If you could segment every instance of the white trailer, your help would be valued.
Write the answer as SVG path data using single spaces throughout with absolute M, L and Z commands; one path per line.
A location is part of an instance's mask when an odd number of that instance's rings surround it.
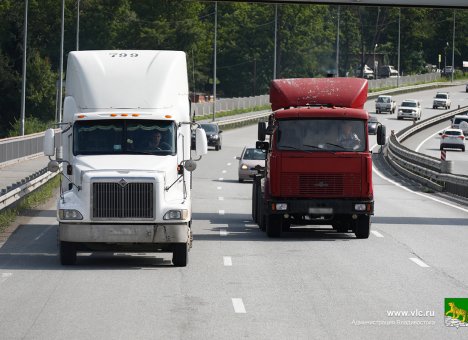
M 57 157 L 49 163 L 50 170 L 57 170 L 62 163 L 62 180 L 60 196 L 57 203 L 58 233 L 61 263 L 65 265 L 76 264 L 78 251 L 172 252 L 174 266 L 186 266 L 192 241 L 191 224 L 192 219 L 191 202 L 191 172 L 197 167 L 191 156 L 191 134 L 193 128 L 196 135 L 195 157 L 200 157 L 208 152 L 205 133 L 191 121 L 185 53 L 180 51 L 72 51 L 68 57 L 63 117 L 60 142 L 55 145 L 53 130 L 49 129 L 45 136 L 44 154 Z

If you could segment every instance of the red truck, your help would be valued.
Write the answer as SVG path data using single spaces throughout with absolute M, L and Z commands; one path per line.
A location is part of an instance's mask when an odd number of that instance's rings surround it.
M 280 237 L 282 232 L 290 230 L 291 226 L 316 225 L 330 225 L 338 232 L 354 232 L 357 238 L 368 238 L 370 230 L 370 217 L 374 212 L 372 176 L 372 155 L 370 151 L 367 129 L 368 113 L 363 107 L 367 99 L 368 80 L 355 78 L 321 78 L 315 79 L 304 78 L 273 80 L 270 89 L 270 100 L 273 113 L 269 116 L 268 125 L 264 122 L 259 123 L 257 148 L 267 151 L 266 165 L 255 178 L 253 187 L 252 208 L 252 216 L 261 229 L 267 232 L 268 237 Z M 385 145 L 385 126 L 379 125 L 377 131 L 377 144 Z

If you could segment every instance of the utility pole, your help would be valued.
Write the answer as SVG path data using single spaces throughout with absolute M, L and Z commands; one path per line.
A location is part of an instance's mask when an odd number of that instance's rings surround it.
M 454 78 L 455 69 L 454 60 L 455 42 L 455 8 L 453 11 L 453 29 L 452 46 L 452 67 L 451 78 L 451 82 L 453 82 Z
M 397 83 L 397 87 L 399 87 L 400 73 L 401 73 L 400 68 L 400 48 L 401 24 L 401 8 L 399 8 L 399 12 L 398 29 L 398 63 L 397 67 L 398 71 Z
M 63 80 L 63 63 L 64 35 L 64 18 L 65 4 L 65 0 L 62 0 L 61 24 L 61 34 L 60 55 L 60 64 L 59 81 L 58 112 L 58 123 L 62 123 L 62 102 Z
M 80 0 L 77 0 L 77 22 L 76 39 L 76 51 L 79 51 L 79 31 L 80 13 Z
M 277 57 L 277 30 L 278 12 L 278 6 L 279 5 L 275 4 L 275 16 L 274 35 L 274 56 L 273 75 L 273 79 L 276 79 L 276 75 Z
M 337 29 L 336 48 L 336 77 L 339 77 L 339 53 L 340 35 L 340 6 L 338 5 L 337 24 Z
M 20 130 L 20 135 L 24 137 L 25 131 L 25 108 L 26 86 L 26 69 L 27 47 L 27 32 L 28 26 L 27 28 L 28 20 L 28 0 L 25 0 L 25 4 L 24 25 L 24 32 L 23 55 L 23 63 L 22 68 L 23 66 L 22 73 L 23 71 L 22 80 L 22 84 L 21 105 Z
M 217 2 L 215 2 L 215 10 L 214 39 L 214 64 L 213 85 L 213 115 L 212 119 L 213 123 L 215 121 L 216 105 L 216 80 L 217 74 L 216 76 L 217 58 Z

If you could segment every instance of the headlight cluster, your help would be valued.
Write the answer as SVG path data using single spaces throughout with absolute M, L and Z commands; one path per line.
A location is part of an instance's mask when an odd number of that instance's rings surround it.
M 242 170 L 247 170 L 248 168 L 249 167 L 245 164 L 242 164 L 241 167 Z
M 180 209 L 182 210 L 170 210 L 167 212 L 165 214 L 163 218 L 165 220 L 182 220 L 187 219 L 188 215 L 188 210 L 184 209 Z
M 71 209 L 60 209 L 59 212 L 59 218 L 62 220 L 82 220 L 83 218 L 82 214 L 77 210 Z

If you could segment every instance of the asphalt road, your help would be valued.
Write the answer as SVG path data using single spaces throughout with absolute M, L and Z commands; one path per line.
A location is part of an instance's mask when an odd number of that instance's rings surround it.
M 224 131 L 223 150 L 209 152 L 198 165 L 193 186 L 194 243 L 188 268 L 171 267 L 170 254 L 82 254 L 76 267 L 61 267 L 57 259 L 55 205 L 54 201 L 21 217 L 19 227 L 0 249 L 0 339 L 201 339 L 407 339 L 411 338 L 452 339 L 467 338 L 468 327 L 458 328 L 444 326 L 444 297 L 468 297 L 468 253 L 465 248 L 468 235 L 468 208 L 438 195 L 425 192 L 420 186 L 402 178 L 386 166 L 380 155 L 374 154 L 375 215 L 372 219 L 372 234 L 368 240 L 358 240 L 351 234 L 338 234 L 329 229 L 294 231 L 279 239 L 269 239 L 251 220 L 251 184 L 237 182 L 237 157 L 245 145 L 253 145 L 256 139 L 256 126 Z M 412 122 L 395 120 L 393 116 L 379 115 L 389 130 L 401 128 Z M 417 93 L 426 107 L 431 93 Z M 413 313 L 420 316 L 391 316 L 392 313 Z M 425 109 L 423 115 L 437 114 L 431 109 Z

